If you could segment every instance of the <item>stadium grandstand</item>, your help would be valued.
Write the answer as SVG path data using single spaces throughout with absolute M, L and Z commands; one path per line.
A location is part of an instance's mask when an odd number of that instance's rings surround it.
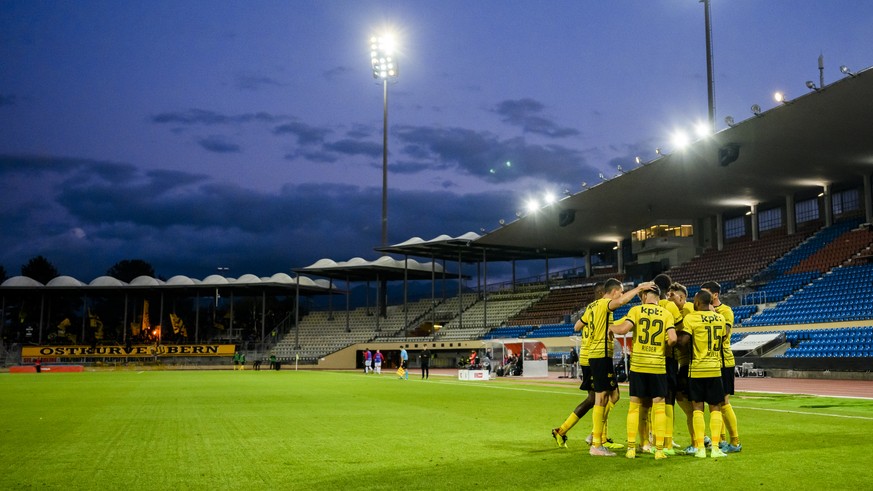
M 614 276 L 632 285 L 664 272 L 688 288 L 690 297 L 708 280 L 721 283 L 723 300 L 735 310 L 733 340 L 738 364 L 750 373 L 777 373 L 781 370 L 869 372 L 873 356 L 873 305 L 867 295 L 873 285 L 873 138 L 873 70 L 865 69 L 771 109 L 754 114 L 718 132 L 619 174 L 582 189 L 487 233 L 410 240 L 375 250 L 398 259 L 389 273 L 378 259 L 365 267 L 326 260 L 294 272 L 329 279 L 300 288 L 276 278 L 241 283 L 236 280 L 129 285 L 69 283 L 42 285 L 17 276 L 2 283 L 4 339 L 21 343 L 24 324 L 10 312 L 23 303 L 39 305 L 48 295 L 57 298 L 51 313 L 39 310 L 39 343 L 59 339 L 60 297 L 79 298 L 87 291 L 101 297 L 157 298 L 178 304 L 193 297 L 216 305 L 186 311 L 189 326 L 229 314 L 229 323 L 235 319 L 233 300 L 219 313 L 219 288 L 244 300 L 250 315 L 254 341 L 248 344 L 229 328 L 227 340 L 252 355 L 321 368 L 357 368 L 364 348 L 383 350 L 390 364 L 401 347 L 417 351 L 426 346 L 440 354 L 437 366 L 455 366 L 463 361 L 463 353 L 484 348 L 486 341 L 523 338 L 543 341 L 555 363 L 576 344 L 573 327 L 574 316 L 593 299 L 594 283 Z M 389 304 L 383 286 L 373 305 L 351 307 L 347 298 L 355 283 L 381 283 L 403 292 L 403 301 Z M 408 299 L 409 281 L 452 282 L 457 278 L 456 295 L 437 294 L 432 284 L 430 294 Z M 300 295 L 346 295 L 346 308 L 315 309 L 302 307 Z M 512 281 L 488 285 L 487 264 L 512 264 Z M 543 263 L 543 274 L 531 280 L 514 278 L 517 261 Z M 582 258 L 585 265 L 568 270 L 550 271 L 550 259 Z M 215 341 L 222 334 L 204 329 L 188 342 Z M 431 262 L 409 277 L 410 256 Z M 477 265 L 476 284 L 461 272 L 465 266 Z M 95 340 L 81 320 L 81 339 Z M 457 272 L 449 272 L 446 263 L 457 262 Z M 123 312 L 123 324 L 130 324 L 127 305 Z M 617 319 L 631 307 L 626 306 L 615 313 Z M 268 321 L 266 303 L 274 310 Z

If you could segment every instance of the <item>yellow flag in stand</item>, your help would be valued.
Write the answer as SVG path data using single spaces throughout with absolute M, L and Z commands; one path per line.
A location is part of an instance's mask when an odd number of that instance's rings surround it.
M 397 375 L 401 377 L 403 377 L 405 374 L 405 370 L 403 367 L 399 367 L 397 371 Z

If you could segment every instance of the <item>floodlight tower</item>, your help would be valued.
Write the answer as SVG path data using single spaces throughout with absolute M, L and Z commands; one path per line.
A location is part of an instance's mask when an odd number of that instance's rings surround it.
M 370 53 L 373 78 L 381 81 L 383 88 L 383 150 L 382 183 L 382 205 L 381 246 L 388 246 L 387 229 L 387 167 L 388 145 L 388 80 L 396 80 L 398 73 L 398 67 L 395 55 L 396 46 L 394 36 L 387 32 L 380 35 L 373 35 L 370 39 Z
M 394 35 L 388 31 L 380 35 L 373 35 L 370 39 L 370 47 L 371 65 L 373 77 L 382 82 L 383 90 L 383 143 L 382 188 L 381 245 L 384 247 L 388 245 L 388 232 L 387 227 L 388 221 L 387 188 L 388 128 L 388 80 L 396 80 L 398 73 L 398 67 L 395 55 L 397 46 Z M 387 280 L 382 280 L 379 285 L 379 316 L 387 316 Z

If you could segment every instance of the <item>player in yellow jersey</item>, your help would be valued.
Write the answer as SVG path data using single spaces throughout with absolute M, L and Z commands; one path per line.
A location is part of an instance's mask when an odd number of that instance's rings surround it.
M 589 365 L 592 373 L 595 396 L 595 403 L 592 409 L 593 430 L 592 445 L 588 453 L 594 456 L 616 456 L 613 452 L 603 446 L 604 434 L 604 425 L 608 417 L 610 407 L 618 402 L 619 394 L 613 363 L 613 337 L 609 331 L 609 327 L 613 322 L 613 311 L 626 304 L 640 292 L 651 288 L 655 284 L 650 282 L 642 283 L 632 290 L 625 292 L 622 284 L 618 279 L 610 278 L 604 284 L 604 296 L 592 305 L 589 320 L 590 331 L 588 346 Z
M 674 355 L 674 350 L 671 349 L 666 352 L 666 363 L 668 387 L 668 391 L 665 402 L 666 413 L 667 421 L 666 425 L 664 451 L 668 455 L 675 455 L 673 448 L 674 416 L 675 396 L 677 388 L 677 377 L 678 367 L 676 359 Z M 658 305 L 670 312 L 673 316 L 676 329 L 680 329 L 683 315 L 675 304 L 667 299 L 667 295 L 670 286 L 673 282 L 670 276 L 663 274 L 659 274 L 652 280 L 659 287 L 660 295 Z
M 686 342 L 679 342 L 674 347 L 674 356 L 678 365 L 676 388 L 676 402 L 686 415 L 686 423 L 691 440 L 691 444 L 685 449 L 685 453 L 694 448 L 693 410 L 691 402 L 688 396 L 688 374 L 690 359 L 690 341 L 690 335 L 683 330 L 682 324 L 685 316 L 694 311 L 693 303 L 687 301 L 687 288 L 679 283 L 673 283 L 669 288 L 667 298 L 677 306 L 681 313 L 682 321 L 677 321 L 677 335 L 680 340 L 684 338 Z
M 595 396 L 588 358 L 588 339 L 590 332 L 590 328 L 588 324 L 588 318 L 590 314 L 590 308 L 595 302 L 591 302 L 582 312 L 579 318 L 574 325 L 574 330 L 580 334 L 579 362 L 581 369 L 581 381 L 580 390 L 587 391 L 587 397 L 572 411 L 563 424 L 559 427 L 552 429 L 552 436 L 559 447 L 566 448 L 567 432 L 594 406 Z M 596 282 L 594 288 L 594 301 L 600 299 L 603 295 L 603 282 Z
M 666 459 L 664 451 L 666 427 L 666 407 L 665 399 L 668 393 L 666 353 L 676 341 L 676 337 L 673 314 L 659 305 L 660 291 L 656 285 L 640 293 L 642 304 L 632 307 L 621 323 L 612 325 L 609 329 L 619 336 L 633 331 L 633 344 L 629 374 L 630 388 L 630 402 L 627 420 L 627 435 L 628 447 L 626 458 L 636 458 L 636 437 L 640 424 L 640 407 L 653 407 L 653 430 L 655 437 L 655 459 Z
M 701 290 L 709 291 L 712 296 L 712 305 L 715 311 L 725 317 L 727 330 L 725 342 L 722 351 L 722 382 L 725 393 L 725 397 L 722 407 L 722 411 L 724 418 L 724 432 L 730 440 L 723 438 L 720 443 L 722 451 L 729 453 L 742 451 L 742 446 L 739 441 L 739 434 L 736 416 L 730 403 L 730 396 L 734 394 L 735 378 L 735 359 L 731 347 L 730 340 L 734 319 L 732 308 L 721 302 L 720 297 L 721 288 L 720 284 L 714 281 L 709 281 L 701 285 Z
M 710 430 L 713 441 L 711 452 L 711 458 L 718 458 L 727 456 L 718 446 L 723 422 L 721 408 L 724 398 L 724 392 L 721 381 L 721 355 L 726 329 L 724 317 L 711 309 L 712 296 L 708 291 L 702 290 L 693 297 L 695 310 L 684 317 L 683 324 L 684 330 L 691 335 L 691 361 L 689 367 L 689 396 L 692 402 L 693 411 L 694 443 L 693 453 L 696 458 L 706 458 L 706 450 L 704 446 L 705 421 L 704 416 L 704 403 L 708 404 L 710 413 Z

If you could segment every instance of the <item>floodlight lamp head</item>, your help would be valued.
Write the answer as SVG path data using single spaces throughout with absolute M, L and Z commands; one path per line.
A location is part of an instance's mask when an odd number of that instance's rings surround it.
M 581 181 L 581 186 L 584 190 L 585 189 L 588 187 L 588 183 L 584 181 L 582 183 Z
M 760 116 L 762 112 L 761 106 L 757 104 L 753 104 L 750 109 L 754 116 Z
M 621 165 L 617 165 L 617 168 L 618 172 L 623 173 L 624 171 Z
M 735 126 L 735 122 L 733 117 L 729 115 L 724 118 L 725 123 L 730 127 L 731 127 Z
M 504 226 L 506 224 L 505 220 L 501 218 L 498 223 L 500 224 L 498 225 Z
M 810 81 L 806 81 L 805 84 L 808 89 L 813 90 L 817 92 L 821 89 L 820 88 L 816 86 L 816 85 L 813 81 L 809 80 Z
M 655 153 L 660 156 L 664 155 L 663 154 L 662 149 L 659 147 L 655 149 Z
M 636 156 L 635 159 L 635 163 L 638 165 L 642 165 L 642 160 L 640 156 Z
M 394 52 L 395 49 L 393 37 L 389 34 L 378 36 L 372 36 L 370 39 L 370 44 L 371 66 L 374 79 L 384 80 L 393 79 L 398 76 L 398 67 Z
M 841 65 L 840 68 L 840 72 L 851 77 L 855 77 L 856 74 L 849 69 L 850 68 L 845 65 Z
M 786 104 L 787 102 L 786 97 L 784 93 L 780 91 L 778 91 L 774 93 L 774 100 L 779 103 Z
M 602 172 L 600 172 L 598 177 L 602 180 L 606 181 L 606 178 Z

